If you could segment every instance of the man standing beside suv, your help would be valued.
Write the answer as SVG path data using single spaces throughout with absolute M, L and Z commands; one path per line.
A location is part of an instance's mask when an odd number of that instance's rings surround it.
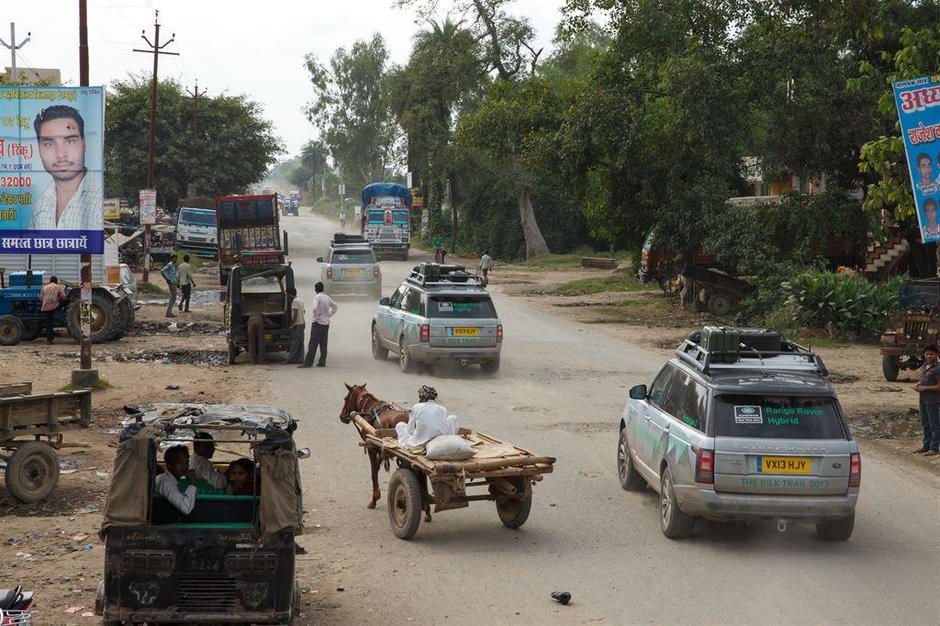
M 923 441 L 921 447 L 913 452 L 917 453 L 924 453 L 924 456 L 935 456 L 940 454 L 940 403 L 940 366 L 938 366 L 938 348 L 934 344 L 925 348 L 924 353 L 925 363 L 921 370 L 921 379 L 913 388 L 920 394 L 919 403 L 920 413 L 923 430 Z
M 330 319 L 339 308 L 332 299 L 324 292 L 324 286 L 322 282 L 317 282 L 315 286 L 316 295 L 313 302 L 312 312 L 313 324 L 308 346 L 308 351 L 303 363 L 297 367 L 304 368 L 312 367 L 319 347 L 320 357 L 316 367 L 325 367 L 327 355 L 327 349 Z

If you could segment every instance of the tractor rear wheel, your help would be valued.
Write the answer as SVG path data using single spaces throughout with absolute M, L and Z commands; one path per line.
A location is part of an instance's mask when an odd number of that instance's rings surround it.
M 110 340 L 119 326 L 119 311 L 113 299 L 97 291 L 93 291 L 91 306 L 91 338 L 94 343 Z M 71 337 L 77 341 L 81 340 L 81 303 L 80 298 L 70 299 L 66 313 L 66 326 Z

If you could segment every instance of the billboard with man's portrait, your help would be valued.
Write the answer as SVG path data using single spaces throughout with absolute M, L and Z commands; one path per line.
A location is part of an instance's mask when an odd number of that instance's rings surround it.
M 104 164 L 104 87 L 0 87 L 0 253 L 35 254 L 103 254 Z

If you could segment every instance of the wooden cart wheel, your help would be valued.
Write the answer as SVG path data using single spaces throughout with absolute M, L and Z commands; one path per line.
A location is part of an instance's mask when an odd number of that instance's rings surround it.
M 411 469 L 401 468 L 394 472 L 389 483 L 388 506 L 389 519 L 391 528 L 395 535 L 402 539 L 411 539 L 417 531 L 421 521 L 422 501 L 419 479 Z
M 498 514 L 504 526 L 514 529 L 521 527 L 527 520 L 530 513 L 532 501 L 532 490 L 525 479 L 516 478 L 512 480 L 521 494 L 523 495 L 515 497 L 505 497 L 496 499 L 496 506 Z
M 33 441 L 19 446 L 13 454 L 6 469 L 6 485 L 9 492 L 18 500 L 25 503 L 36 502 L 48 496 L 56 487 L 59 477 L 59 464 L 56 452 L 49 444 Z

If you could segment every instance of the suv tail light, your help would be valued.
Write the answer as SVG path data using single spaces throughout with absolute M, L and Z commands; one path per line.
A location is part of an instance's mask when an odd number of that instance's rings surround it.
M 696 455 L 696 462 L 695 481 L 699 483 L 710 484 L 714 484 L 714 450 L 704 449 L 694 446 L 690 447 Z
M 502 342 L 503 338 L 503 329 L 502 325 L 498 325 L 496 330 L 496 334 L 497 342 Z
M 422 324 L 420 331 L 420 342 L 430 342 L 430 328 L 428 324 Z
M 328 267 L 326 271 L 326 275 L 327 279 L 332 279 L 333 271 L 334 270 L 330 267 Z
M 378 277 L 379 279 L 380 271 L 378 265 L 375 265 L 373 269 L 373 278 L 377 279 Z
M 850 468 L 849 487 L 854 487 L 856 488 L 860 486 L 861 472 L 861 461 L 859 453 L 853 453 L 850 457 Z

